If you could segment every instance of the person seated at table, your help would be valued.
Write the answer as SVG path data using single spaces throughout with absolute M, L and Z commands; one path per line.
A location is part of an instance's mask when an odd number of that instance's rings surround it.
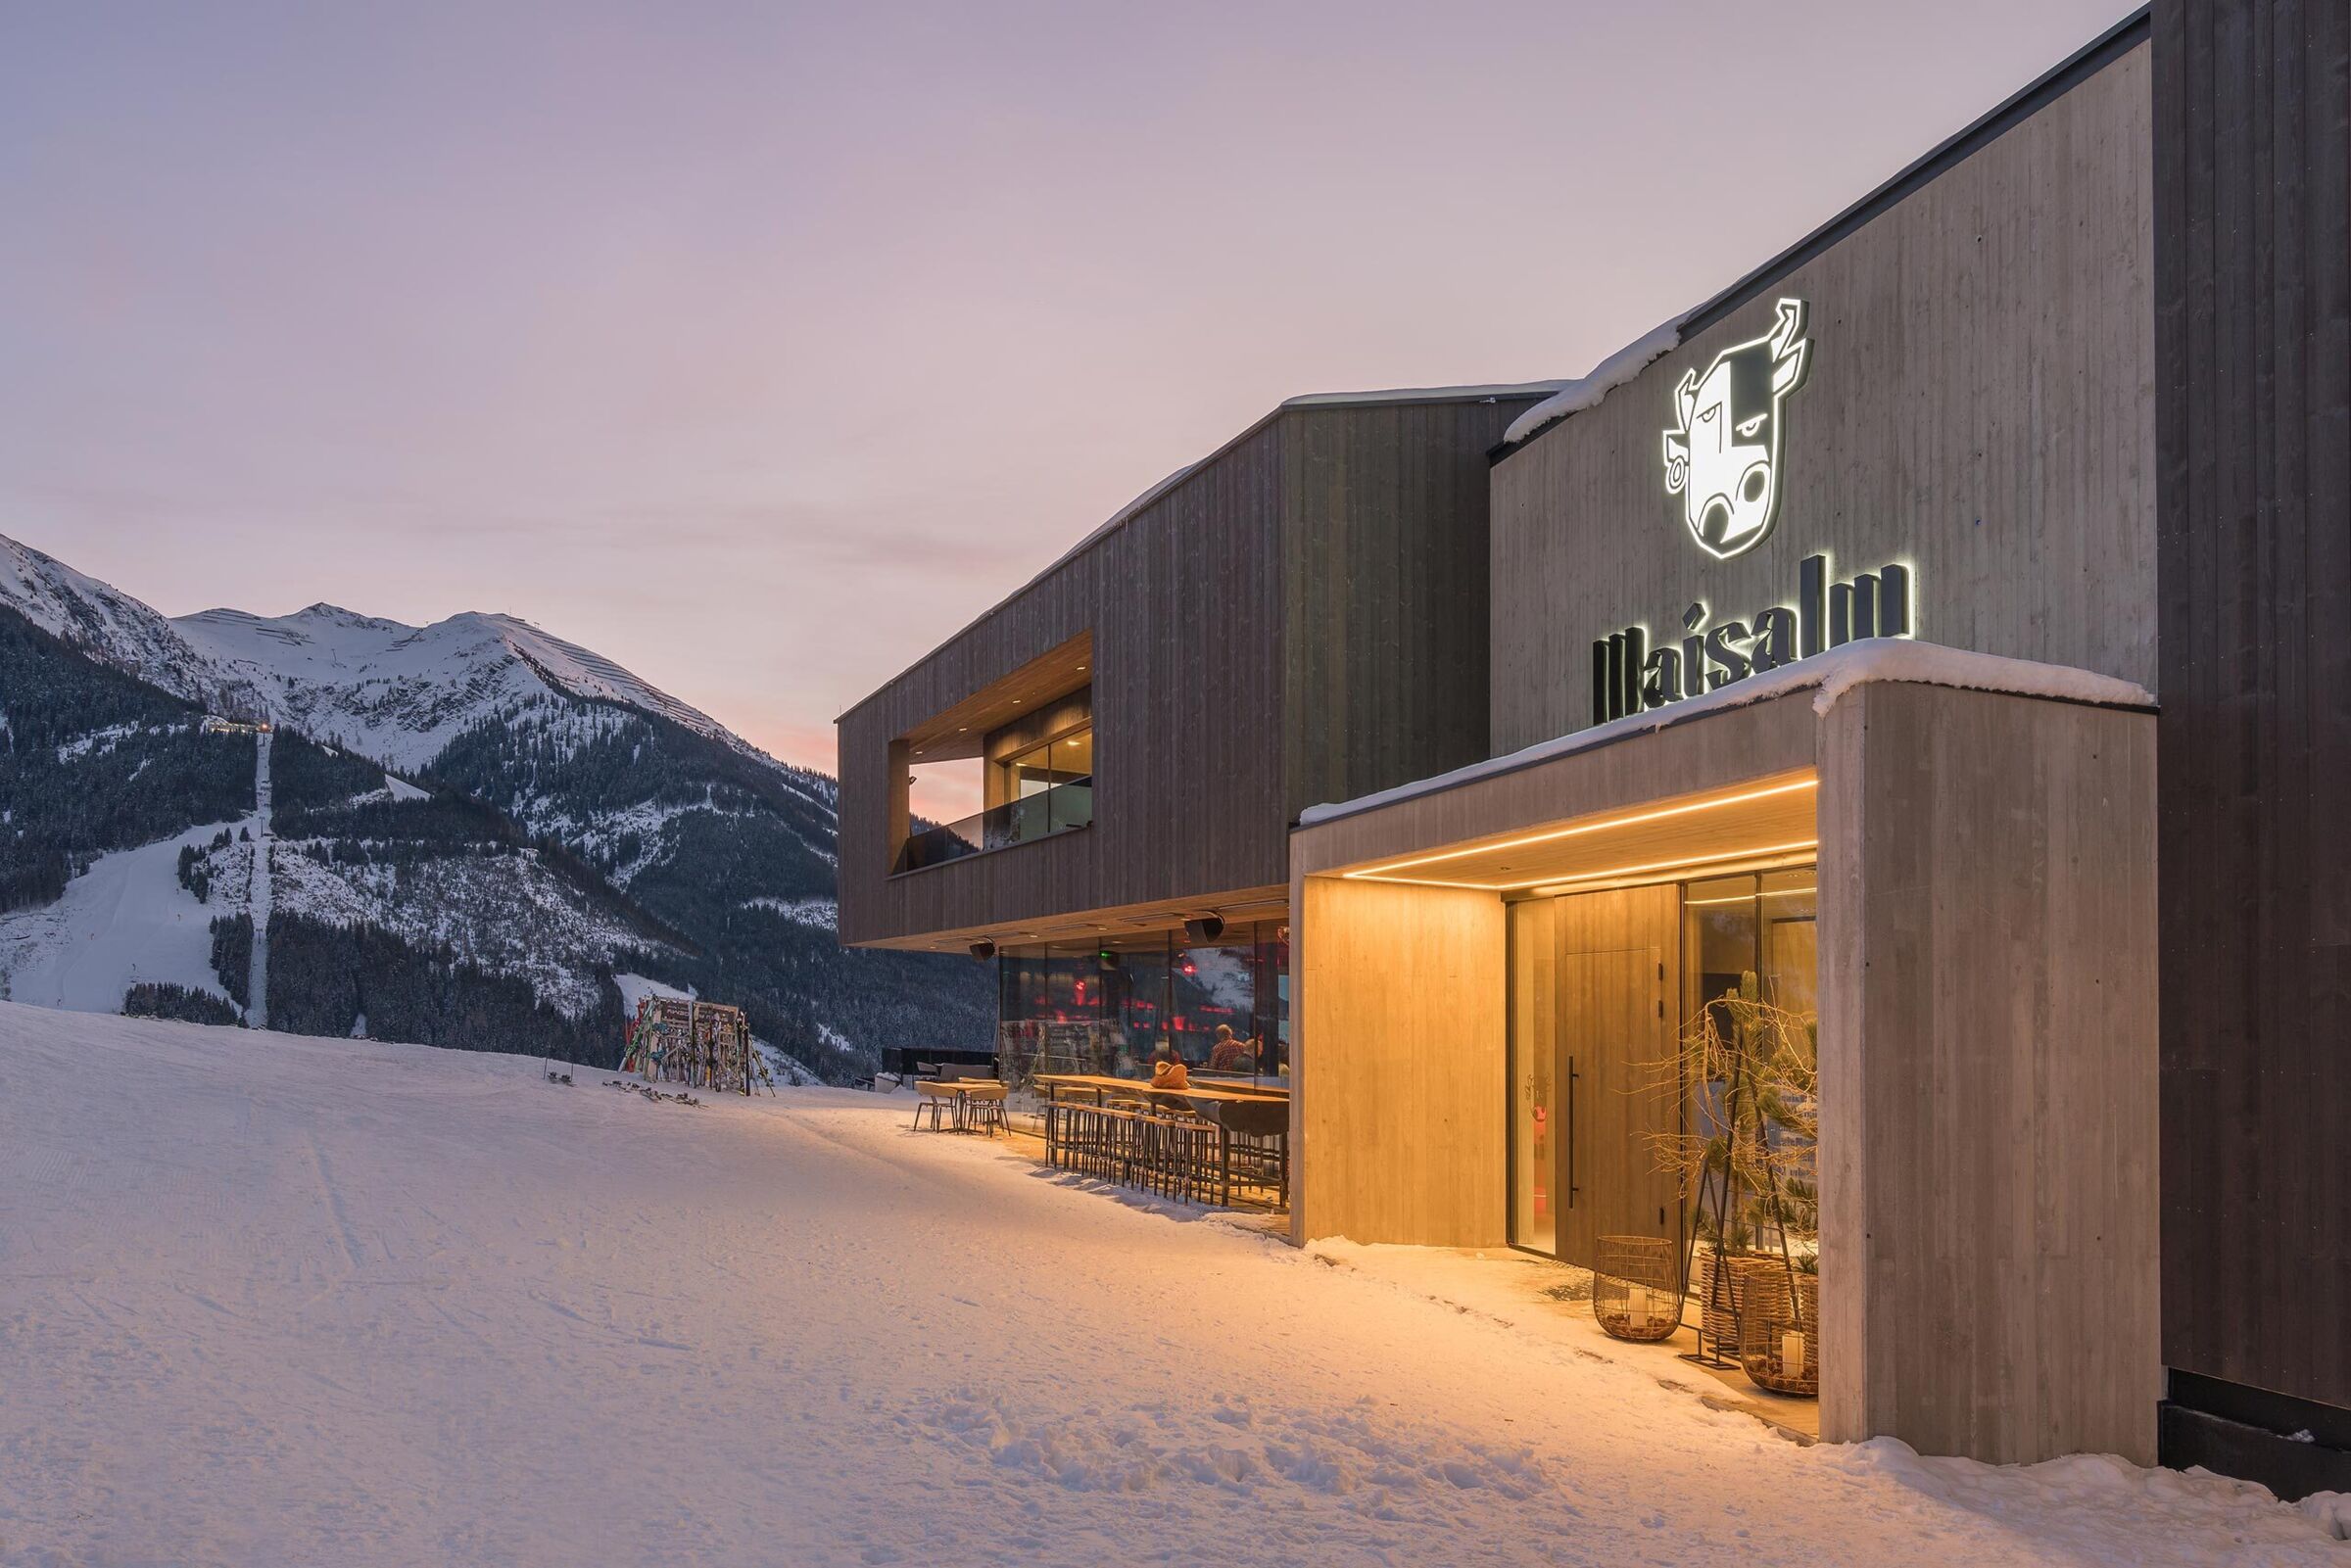
M 1188 1069 L 1177 1051 L 1171 1043 L 1155 1055 L 1150 1082 L 1152 1089 L 1180 1091 L 1188 1088 Z
M 1207 1070 L 1222 1072 L 1249 1070 L 1248 1065 L 1254 1042 L 1237 1039 L 1230 1025 L 1220 1024 L 1217 1028 L 1207 1064 Z

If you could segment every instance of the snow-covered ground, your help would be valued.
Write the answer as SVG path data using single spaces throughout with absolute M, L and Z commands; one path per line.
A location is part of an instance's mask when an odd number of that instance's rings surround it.
M 1510 1324 L 1343 1248 L 1303 1254 L 1229 1222 L 1123 1200 L 1050 1175 L 983 1141 L 907 1131 L 905 1102 L 832 1090 L 680 1108 L 600 1086 L 552 1087 L 534 1061 L 0 1007 L 0 1560 L 39 1563 L 1586 1563 L 2347 1562 L 2319 1520 L 2237 1485 L 2081 1458 L 2022 1471 L 1918 1460 L 1896 1445 L 1804 1449 L 1660 1384 L 1652 1365 Z

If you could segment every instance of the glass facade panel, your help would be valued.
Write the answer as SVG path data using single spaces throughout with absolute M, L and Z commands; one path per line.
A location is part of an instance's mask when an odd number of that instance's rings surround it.
M 1740 1145 L 1757 1151 L 1739 1159 L 1735 1194 L 1719 1217 L 1703 1207 L 1694 1215 L 1698 1236 L 1708 1241 L 1719 1227 L 1731 1246 L 1772 1251 L 1784 1246 L 1800 1268 L 1816 1248 L 1817 1221 L 1812 1193 L 1810 1122 L 1817 1011 L 1817 876 L 1807 867 L 1689 883 L 1685 888 L 1686 1019 L 1708 1018 L 1729 1055 L 1721 1058 L 1723 1073 L 1690 1085 L 1689 1115 L 1694 1131 L 1704 1137 L 1738 1126 Z M 1733 1080 L 1745 1080 L 1746 1106 L 1735 1103 Z M 1749 975 L 1753 977 L 1753 1001 L 1741 999 Z
M 1037 839 L 1051 833 L 1090 826 L 1093 816 L 1090 731 L 1083 731 L 1027 752 L 1003 765 L 1010 784 L 1010 797 L 980 814 L 911 834 L 901 850 L 893 871 L 913 871 L 978 853 Z M 1079 765 L 1089 771 L 1072 772 Z
M 1724 1226 L 1737 1247 L 1787 1248 L 1800 1269 L 1817 1244 L 1810 1157 L 1818 976 L 1816 874 L 1807 867 L 1686 882 L 1659 912 L 1668 974 L 1676 961 L 1672 922 L 1678 919 L 1679 1027 L 1663 1026 L 1652 1056 L 1633 1061 L 1632 1092 L 1660 1097 L 1654 1131 L 1627 1142 L 1600 1123 L 1606 1075 L 1587 1070 L 1580 1089 L 1567 1080 L 1572 1053 L 1566 1015 L 1605 1017 L 1607 999 L 1626 988 L 1602 973 L 1614 948 L 1639 948 L 1639 929 L 1562 926 L 1576 898 L 1513 900 L 1509 911 L 1510 1232 L 1513 1244 L 1562 1258 L 1581 1245 L 1575 1194 L 1613 1193 L 1637 1177 L 1671 1176 L 1684 1183 L 1681 1212 L 1667 1225 L 1665 1210 L 1654 1210 L 1660 1227 L 1683 1243 Z M 1699 1201 L 1703 1184 L 1693 1162 L 1734 1123 L 1763 1152 L 1740 1158 L 1736 1194 Z M 1609 1036 L 1588 1033 L 1579 1042 L 1601 1059 Z M 1610 1219 L 1623 1235 L 1646 1234 L 1648 1224 Z M 1700 1042 L 1707 1024 L 1732 1054 Z M 1566 967 L 1570 956 L 1587 960 L 1573 977 Z M 1640 1162 L 1610 1170 L 1605 1161 Z
M 1759 979 L 1764 999 L 1791 1013 L 1817 1015 L 1817 877 L 1812 868 L 1763 874 L 1759 893 L 1760 933 Z
M 1557 1049 L 1550 1025 L 1551 999 L 1544 994 L 1549 973 L 1538 973 L 1537 959 L 1550 956 L 1552 936 L 1548 902 L 1512 904 L 1510 911 L 1511 1107 L 1511 1242 L 1551 1255 L 1557 1249 L 1557 1214 L 1552 1188 L 1556 1155 L 1553 1144 Z
M 1108 936 L 1087 945 L 1006 949 L 999 954 L 1000 1042 L 1007 1077 L 1025 1080 L 1039 1071 L 1103 1072 L 1131 1077 L 1146 1076 L 1154 1054 L 1171 1044 L 1194 1070 L 1271 1082 L 1286 1075 L 1289 1038 L 1287 926 L 1265 923 L 1235 926 L 1218 943 L 1192 946 L 1177 932 Z

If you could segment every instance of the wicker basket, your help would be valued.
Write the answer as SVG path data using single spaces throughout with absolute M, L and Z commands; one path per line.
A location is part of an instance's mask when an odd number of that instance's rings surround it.
M 1698 1245 L 1694 1286 L 1700 1308 L 1700 1355 L 1725 1361 L 1736 1359 L 1741 1348 L 1740 1326 L 1744 1302 L 1743 1290 L 1748 1264 L 1778 1260 L 1753 1252 L 1733 1251 L 1717 1256 L 1710 1244 L 1703 1242 Z M 1718 1268 L 1724 1276 L 1717 1285 Z
M 1681 1298 L 1672 1242 L 1644 1236 L 1604 1236 L 1600 1238 L 1592 1293 L 1594 1314 L 1602 1329 L 1613 1338 L 1639 1342 L 1657 1342 L 1671 1337 L 1680 1327 Z
M 1783 1266 L 1775 1291 L 1765 1287 L 1759 1275 L 1751 1281 L 1751 1309 L 1744 1315 L 1740 1359 L 1748 1377 L 1759 1387 L 1782 1394 L 1817 1397 L 1819 1386 L 1818 1275 L 1798 1273 L 1792 1302 Z

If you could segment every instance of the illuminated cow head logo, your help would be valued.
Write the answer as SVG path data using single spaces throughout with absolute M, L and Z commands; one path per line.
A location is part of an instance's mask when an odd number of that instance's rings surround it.
M 1703 373 L 1686 370 L 1674 392 L 1680 425 L 1663 433 L 1663 451 L 1667 493 L 1681 498 L 1683 518 L 1696 543 L 1717 558 L 1728 559 L 1759 544 L 1769 533 L 1778 511 L 1784 406 L 1789 396 L 1804 382 L 1811 343 L 1803 335 L 1807 307 L 1799 300 L 1780 299 L 1773 328 L 1764 336 L 1726 348 Z

